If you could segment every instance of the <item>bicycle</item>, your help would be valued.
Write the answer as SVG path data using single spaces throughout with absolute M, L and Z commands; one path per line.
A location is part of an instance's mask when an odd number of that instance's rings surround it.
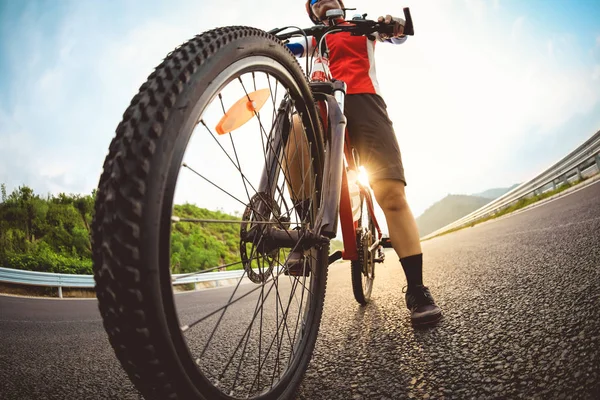
M 295 392 L 312 356 L 322 315 L 328 265 L 339 258 L 351 260 L 353 291 L 357 302 L 365 304 L 371 295 L 375 262 L 384 260 L 381 245 L 389 246 L 377 224 L 370 188 L 358 182 L 360 215 L 354 219 L 348 176 L 358 169 L 359 159 L 345 140 L 345 119 L 342 112 L 345 84 L 321 73 L 312 76 L 319 79 L 309 84 L 299 64 L 281 41 L 297 35 L 321 37 L 335 30 L 364 35 L 390 31 L 390 27 L 364 17 L 347 26 L 319 26 L 282 33 L 286 28 L 266 32 L 250 27 L 222 27 L 194 37 L 170 53 L 144 83 L 126 111 L 108 151 L 99 185 L 92 228 L 94 272 L 99 307 L 112 347 L 130 379 L 146 398 L 181 399 L 288 398 Z M 175 296 L 173 286 L 178 279 L 203 277 L 228 268 L 238 275 L 229 285 Z M 191 205 L 175 205 L 175 198 L 201 200 L 203 204 L 224 210 L 214 215 Z M 345 251 L 329 254 L 329 241 L 336 236 L 338 211 Z M 198 228 L 211 225 L 222 240 L 211 240 Z M 288 259 L 292 253 L 301 253 L 300 268 L 291 268 Z M 405 9 L 405 34 L 413 35 L 409 9 Z M 236 249 L 236 261 L 231 261 L 231 253 L 223 252 L 223 242 Z M 195 252 L 194 242 L 203 242 L 203 249 L 214 253 Z M 320 52 L 313 61 L 323 63 L 325 57 Z M 187 267 L 187 276 L 171 274 Z M 223 164 L 214 159 L 219 153 L 223 155 Z M 225 214 L 225 209 L 234 209 L 234 216 Z M 186 185 L 196 176 L 191 191 Z M 192 146 L 198 138 L 202 146 Z M 218 265 L 206 267 L 214 259 Z M 202 198 L 192 197 L 201 190 Z

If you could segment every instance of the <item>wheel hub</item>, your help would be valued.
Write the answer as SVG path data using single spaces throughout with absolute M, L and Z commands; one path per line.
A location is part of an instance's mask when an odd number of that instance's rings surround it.
M 252 197 L 243 214 L 240 232 L 240 257 L 245 271 L 249 279 L 254 283 L 260 284 L 266 282 L 276 264 L 278 264 L 279 256 L 279 248 L 269 238 L 267 232 L 271 229 L 271 225 L 267 222 L 275 222 L 285 227 L 290 223 L 282 217 L 278 206 L 273 199 L 263 193 L 257 193 Z

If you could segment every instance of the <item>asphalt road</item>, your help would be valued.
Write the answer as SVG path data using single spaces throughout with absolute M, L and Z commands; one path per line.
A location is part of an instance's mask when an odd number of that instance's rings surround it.
M 525 212 L 424 242 L 425 280 L 445 314 L 445 319 L 437 327 L 418 331 L 411 327 L 401 291 L 404 281 L 400 265 L 390 253 L 384 266 L 378 267 L 372 304 L 361 308 L 352 298 L 348 265 L 343 263 L 331 267 L 323 323 L 313 359 L 298 393 L 298 399 L 500 398 L 599 398 L 600 388 L 600 183 Z M 94 300 L 41 300 L 0 296 L 0 399 L 139 399 L 138 395 L 117 362 L 107 341 Z

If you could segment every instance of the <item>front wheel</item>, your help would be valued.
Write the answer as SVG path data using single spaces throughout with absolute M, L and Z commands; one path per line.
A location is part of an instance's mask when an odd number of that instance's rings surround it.
M 322 313 L 327 273 L 328 244 L 312 237 L 319 206 L 323 163 L 323 144 L 317 114 L 306 79 L 292 54 L 274 37 L 254 28 L 235 27 L 212 30 L 196 37 L 171 52 L 144 83 L 126 111 L 111 144 L 98 188 L 93 227 L 93 257 L 97 296 L 104 325 L 117 356 L 132 381 L 147 399 L 275 399 L 291 397 L 303 376 L 314 347 Z M 300 277 L 287 273 L 289 253 L 302 251 L 304 272 Z
M 368 209 L 368 204 L 365 193 L 361 193 L 361 213 L 358 225 L 356 238 L 357 242 L 358 259 L 351 262 L 351 266 L 352 284 L 354 296 L 357 302 L 365 306 L 370 299 L 375 275 L 375 262 L 374 251 L 369 251 L 370 248 L 377 239 L 377 232 L 371 214 Z

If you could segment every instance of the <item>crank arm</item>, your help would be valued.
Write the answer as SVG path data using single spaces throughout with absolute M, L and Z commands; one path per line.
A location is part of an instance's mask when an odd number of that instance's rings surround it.
M 253 230 L 245 235 L 241 238 L 244 242 L 250 243 L 260 239 L 264 246 L 271 249 L 282 248 L 309 248 L 318 245 L 329 243 L 329 238 L 317 234 L 311 230 L 288 230 L 272 227 L 262 232 L 259 230 Z

